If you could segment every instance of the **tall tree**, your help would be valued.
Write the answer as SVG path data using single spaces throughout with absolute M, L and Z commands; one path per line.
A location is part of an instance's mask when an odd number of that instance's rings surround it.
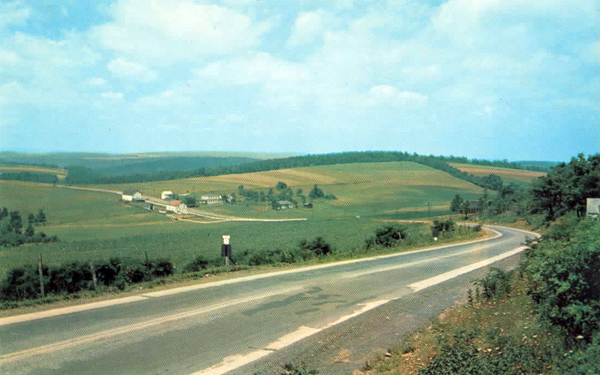
M 456 194 L 450 205 L 450 210 L 453 212 L 460 212 L 462 207 L 463 199 L 460 195 L 461 194 Z

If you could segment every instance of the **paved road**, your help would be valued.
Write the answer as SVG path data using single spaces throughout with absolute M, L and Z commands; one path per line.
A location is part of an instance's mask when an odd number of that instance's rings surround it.
M 220 374 L 269 355 L 305 337 L 311 336 L 361 313 L 443 281 L 460 273 L 464 273 L 497 259 L 513 254 L 529 234 L 505 228 L 496 228 L 503 236 L 491 240 L 363 261 L 350 261 L 335 265 L 316 266 L 304 271 L 281 272 L 267 277 L 263 275 L 189 288 L 182 292 L 172 291 L 150 293 L 124 301 L 120 304 L 37 319 L 33 316 L 0 320 L 0 374 L 184 374 L 201 373 Z

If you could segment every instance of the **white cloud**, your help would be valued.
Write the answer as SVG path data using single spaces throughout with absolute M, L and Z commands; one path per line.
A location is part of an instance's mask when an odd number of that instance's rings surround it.
M 191 0 L 158 1 L 154 0 L 120 0 L 111 7 L 113 21 L 93 28 L 92 33 L 105 47 L 116 50 L 140 60 L 151 61 L 155 64 L 166 64 L 176 61 L 194 61 L 203 56 L 215 54 L 225 54 L 245 50 L 259 44 L 259 37 L 270 28 L 269 22 L 255 23 L 249 16 L 221 6 L 200 4 Z
M 92 78 L 87 81 L 88 84 L 94 86 L 102 86 L 106 84 L 106 80 L 102 78 L 96 77 L 97 78 Z
M 321 37 L 325 29 L 326 24 L 330 22 L 331 17 L 321 10 L 316 10 L 318 11 L 301 13 L 296 19 L 292 33 L 287 42 L 288 47 L 292 47 L 300 45 L 309 44 L 319 37 Z
M 288 82 L 299 81 L 307 79 L 309 74 L 307 69 L 301 64 L 294 63 L 279 59 L 267 53 L 258 53 L 227 61 L 223 61 L 210 64 L 204 68 L 195 70 L 196 77 L 206 79 L 210 79 L 229 84 L 249 84 L 266 83 L 270 81 L 284 81 Z
M 0 48 L 0 64 L 11 64 L 11 65 L 15 64 L 19 62 L 20 58 L 16 53 Z
M 161 92 L 156 95 L 152 95 L 143 97 L 138 100 L 138 104 L 143 106 L 158 107 L 163 107 L 176 105 L 187 105 L 191 104 L 191 100 L 187 95 L 182 94 L 181 90 L 169 89 L 171 90 L 165 90 Z
M 217 120 L 218 125 L 219 124 L 224 124 L 241 123 L 247 121 L 247 117 L 243 115 L 231 114 L 229 114 Z
M 122 100 L 124 96 L 124 94 L 120 92 L 106 92 L 101 94 L 101 97 L 106 99 L 115 100 Z
M 419 93 L 407 91 L 399 91 L 394 87 L 390 85 L 379 85 L 371 88 L 364 104 L 371 106 L 383 104 L 396 106 L 414 104 L 419 105 L 426 104 L 428 100 L 427 96 Z
M 108 63 L 107 68 L 114 75 L 120 77 L 139 81 L 144 82 L 148 82 L 156 79 L 158 75 L 157 72 L 150 69 L 144 65 L 126 60 L 122 58 L 118 58 L 113 60 Z
M 16 25 L 19 26 L 25 25 L 27 20 L 31 17 L 31 7 L 24 7 L 21 1 L 16 1 L 14 2 L 3 3 L 5 4 L 0 3 L 0 29 L 10 26 Z

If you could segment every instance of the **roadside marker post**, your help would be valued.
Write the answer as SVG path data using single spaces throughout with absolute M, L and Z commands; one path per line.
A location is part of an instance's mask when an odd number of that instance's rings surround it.
M 230 242 L 230 235 L 224 235 L 222 236 L 223 240 L 223 243 L 221 249 L 221 253 L 224 258 L 225 256 L 225 264 L 228 270 L 230 258 L 232 254 L 232 248 Z

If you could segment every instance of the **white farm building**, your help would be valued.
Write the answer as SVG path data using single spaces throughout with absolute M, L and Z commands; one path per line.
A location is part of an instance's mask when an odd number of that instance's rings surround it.
M 222 197 L 219 195 L 203 195 L 202 197 L 201 195 L 200 202 L 202 204 L 208 204 L 206 205 L 219 204 L 223 202 Z
M 121 199 L 122 201 L 133 202 L 143 202 L 144 200 L 142 195 L 141 192 L 133 190 L 127 190 L 122 192 Z

